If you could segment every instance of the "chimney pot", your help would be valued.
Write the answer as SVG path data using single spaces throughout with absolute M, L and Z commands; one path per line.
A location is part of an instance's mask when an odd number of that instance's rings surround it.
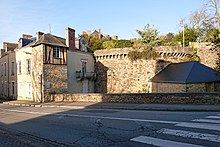
M 101 34 L 101 29 L 99 27 L 98 32 L 98 38 L 101 40 L 102 39 Z
M 32 37 L 32 35 L 24 34 L 22 34 L 22 38 L 29 39 L 33 38 Z
M 39 31 L 39 32 L 36 33 L 36 41 L 38 41 L 44 33 Z
M 66 31 L 66 45 L 70 48 L 68 49 L 75 50 L 75 30 L 71 28 L 67 27 L 65 31 Z

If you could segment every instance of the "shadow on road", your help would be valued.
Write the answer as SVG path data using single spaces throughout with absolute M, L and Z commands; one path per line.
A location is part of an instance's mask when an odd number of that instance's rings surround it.
M 0 98 L 0 103 L 1 103 L 5 102 L 10 101 L 10 100 L 2 98 Z
M 148 128 L 148 124 L 143 124 L 132 121 L 114 120 L 107 120 L 102 117 L 110 117 L 114 114 L 120 111 L 116 110 L 102 110 L 80 109 L 60 109 L 59 111 L 55 108 L 48 108 L 24 107 L 17 106 L 15 107 L 4 108 L 0 110 L 0 133 L 3 127 L 16 131 L 15 136 L 21 135 L 18 140 L 22 139 L 27 139 L 28 142 L 32 142 L 30 145 L 35 146 L 43 145 L 50 146 L 113 146 L 111 145 L 125 146 L 129 145 L 132 146 L 136 146 L 135 142 L 130 142 L 130 138 L 138 136 L 142 134 L 152 132 L 152 130 Z M 36 141 L 38 143 L 33 143 Z M 0 145 L 1 147 L 1 140 Z

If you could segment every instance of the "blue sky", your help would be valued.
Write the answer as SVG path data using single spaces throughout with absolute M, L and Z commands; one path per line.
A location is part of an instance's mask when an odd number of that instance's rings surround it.
M 76 30 L 76 35 L 86 30 L 93 30 L 101 28 L 103 34 L 118 35 L 120 39 L 126 39 L 138 37 L 135 30 L 143 28 L 147 24 L 153 24 L 160 32 L 160 34 L 165 34 L 169 32 L 177 33 L 178 29 L 178 24 L 180 19 L 185 17 L 186 19 L 194 10 L 201 8 L 205 1 L 206 0 L 61 0 L 1 0 L 0 7 L 0 49 L 2 46 L 2 41 L 17 42 L 23 33 L 34 35 L 38 31 L 49 32 L 49 23 L 51 27 L 52 34 L 58 35 L 64 37 L 65 33 L 64 31 L 67 26 L 72 27 Z

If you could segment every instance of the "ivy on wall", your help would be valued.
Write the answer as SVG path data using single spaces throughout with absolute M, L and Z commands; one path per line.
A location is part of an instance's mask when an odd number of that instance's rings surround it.
M 148 46 L 144 47 L 142 50 L 138 51 L 140 50 L 130 51 L 128 54 L 128 58 L 132 61 L 138 60 L 139 59 L 143 59 L 147 60 L 150 59 L 154 59 L 158 57 L 159 56 L 157 52 L 155 52 L 154 48 L 151 46 Z

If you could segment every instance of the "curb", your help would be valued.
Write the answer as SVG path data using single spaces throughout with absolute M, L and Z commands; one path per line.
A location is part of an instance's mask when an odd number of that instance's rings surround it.
M 127 107 L 109 106 L 73 106 L 57 105 L 53 105 L 35 104 L 31 104 L 17 103 L 3 102 L 4 105 L 20 106 L 25 107 L 34 107 L 41 108 L 39 107 L 46 108 L 62 108 L 79 109 L 86 109 L 84 108 L 93 109 L 108 109 L 125 110 L 135 110 L 152 111 L 176 111 L 195 112 L 220 112 L 220 108 L 218 109 L 187 109 L 181 108 L 177 109 L 173 108 L 156 108 L 150 107 L 146 108 L 140 107 Z

